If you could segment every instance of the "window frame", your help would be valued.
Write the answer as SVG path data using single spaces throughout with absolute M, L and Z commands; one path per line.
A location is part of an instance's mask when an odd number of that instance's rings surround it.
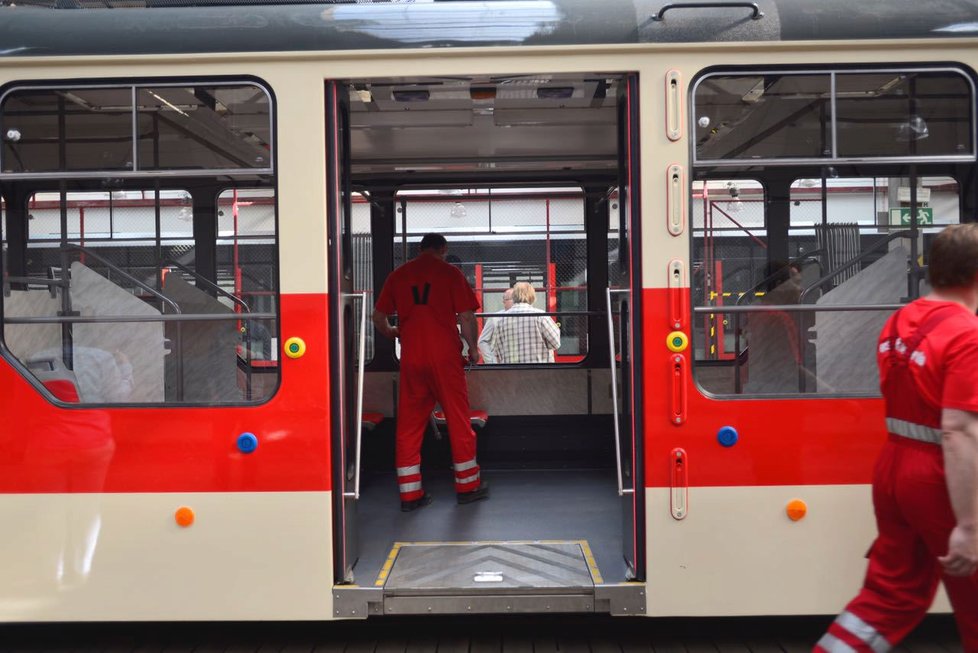
M 88 184 L 106 178 L 173 186 L 185 184 L 187 179 L 213 178 L 214 204 L 216 210 L 220 194 L 236 187 L 253 188 L 256 179 L 266 178 L 273 193 L 274 221 L 274 253 L 272 261 L 276 283 L 274 291 L 276 334 L 281 344 L 282 303 L 281 298 L 281 237 L 277 134 L 277 98 L 271 83 L 252 75 L 229 76 L 212 76 L 62 79 L 37 81 L 17 80 L 0 87 L 0 110 L 11 92 L 21 90 L 110 89 L 128 87 L 133 95 L 140 88 L 203 86 L 253 86 L 265 93 L 269 109 L 269 165 L 263 168 L 201 169 L 101 170 L 38 172 L 4 172 L 0 161 L 0 182 L 24 183 L 29 197 L 40 192 L 52 192 L 56 182 L 80 181 Z M 50 404 L 63 409 L 76 410 L 137 408 L 142 409 L 231 408 L 254 408 L 268 404 L 275 399 L 283 385 L 281 356 L 274 386 L 268 394 L 259 400 L 215 401 L 210 400 L 188 401 L 93 403 L 67 402 L 56 397 L 7 346 L 5 339 L 5 305 L 3 293 L 0 291 L 0 359 L 8 364 Z M 133 101 L 133 137 L 134 167 L 138 148 L 138 108 Z M 0 251 L 0 270 L 6 269 L 6 254 Z M 5 204 L 4 217 L 9 213 L 9 205 Z M 4 242 L 9 234 L 4 230 Z
M 87 83 L 83 80 L 63 80 L 33 83 L 28 81 L 11 82 L 0 89 L 0 137 L 7 138 L 3 121 L 3 108 L 10 94 L 19 91 L 100 90 L 129 88 L 131 99 L 131 127 L 132 169 L 31 172 L 4 172 L 4 148 L 0 147 L 0 181 L 23 179 L 69 179 L 103 178 L 110 175 L 114 178 L 139 178 L 156 179 L 167 176 L 190 177 L 233 176 L 240 175 L 275 176 L 277 155 L 275 97 L 270 85 L 265 81 L 253 76 L 236 77 L 140 78 L 136 81 L 122 80 L 117 81 L 100 80 Z M 242 86 L 250 84 L 261 90 L 268 100 L 269 112 L 269 146 L 271 154 L 268 166 L 261 168 L 210 168 L 206 169 L 180 168 L 159 168 L 140 170 L 138 166 L 139 134 L 139 109 L 137 103 L 138 90 L 157 88 L 180 88 L 190 86 Z
M 737 168 L 748 166 L 780 167 L 784 166 L 805 165 L 912 163 L 943 163 L 974 162 L 978 156 L 978 111 L 976 107 L 976 85 L 974 72 L 964 64 L 948 64 L 923 66 L 917 65 L 872 67 L 864 65 L 849 67 L 842 65 L 829 65 L 822 67 L 805 67 L 777 66 L 758 68 L 722 66 L 706 68 L 696 76 L 689 90 L 690 159 L 692 167 Z M 971 150 L 970 154 L 930 156 L 926 155 L 874 157 L 838 157 L 836 97 L 836 75 L 875 74 L 882 73 L 955 73 L 965 79 L 971 89 L 970 122 Z M 807 75 L 828 75 L 830 79 L 830 133 L 831 155 L 819 157 L 798 157 L 743 159 L 700 159 L 697 152 L 695 133 L 697 122 L 696 95 L 700 85 L 709 78 L 728 76 L 751 76 L 778 75 L 784 76 Z
M 715 66 L 702 69 L 690 86 L 688 100 L 688 118 L 689 156 L 691 172 L 686 183 L 687 210 L 691 212 L 694 205 L 693 182 L 714 179 L 755 179 L 765 190 L 765 196 L 769 195 L 769 180 L 792 174 L 797 178 L 811 176 L 801 173 L 804 169 L 840 167 L 840 177 L 846 167 L 858 168 L 860 177 L 870 176 L 880 167 L 880 176 L 893 176 L 892 171 L 905 167 L 916 177 L 944 176 L 954 180 L 962 191 L 959 195 L 959 218 L 961 222 L 969 221 L 968 207 L 978 204 L 978 188 L 973 191 L 974 198 L 963 193 L 978 177 L 978 95 L 975 71 L 964 64 L 951 62 L 938 65 L 889 65 L 877 67 L 860 64 L 852 66 L 828 65 L 823 67 L 803 66 L 767 66 L 754 69 L 742 66 Z M 965 78 L 971 89 L 970 111 L 972 152 L 968 155 L 876 157 L 836 157 L 837 149 L 833 149 L 833 157 L 760 159 L 697 159 L 695 134 L 696 126 L 695 93 L 702 81 L 714 76 L 807 74 L 912 73 L 917 72 L 953 72 Z M 696 370 L 704 365 L 692 357 L 692 379 L 702 396 L 719 401 L 804 399 L 811 400 L 880 398 L 879 392 L 787 392 L 782 394 L 762 393 L 716 393 L 703 385 Z M 694 294 L 689 292 L 690 319 L 695 320 L 703 314 L 695 311 L 709 306 L 698 306 Z M 690 264 L 694 261 L 695 239 L 690 231 L 688 250 Z M 972 180 L 965 179 L 958 173 L 965 165 L 971 171 Z M 835 144 L 834 80 L 833 76 L 833 94 L 832 137 Z M 770 214 L 766 206 L 764 220 L 766 231 Z M 942 167 L 938 172 L 932 169 L 938 166 Z M 697 343 L 691 342 L 693 352 Z

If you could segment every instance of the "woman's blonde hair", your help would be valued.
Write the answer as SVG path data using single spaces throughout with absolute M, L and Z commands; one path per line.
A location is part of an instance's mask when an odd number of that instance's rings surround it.
M 533 305 L 535 301 L 535 292 L 531 284 L 524 282 L 517 282 L 513 287 L 513 299 L 514 303 L 523 303 Z

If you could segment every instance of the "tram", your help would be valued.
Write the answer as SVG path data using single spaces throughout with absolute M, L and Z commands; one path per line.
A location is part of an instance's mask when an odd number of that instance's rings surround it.
M 689 2 L 538 0 L 376 2 L 20 1 L 0 5 L 0 179 L 3 281 L 0 296 L 0 621 L 322 620 L 429 614 L 600 612 L 626 616 L 835 614 L 860 584 L 872 531 L 871 465 L 885 437 L 873 352 L 878 329 L 892 310 L 926 292 L 927 243 L 943 225 L 974 219 L 978 197 L 976 136 L 977 2 L 956 0 Z M 424 476 L 435 502 L 421 511 L 400 513 L 392 462 L 398 371 L 397 344 L 377 337 L 367 317 L 381 284 L 429 232 L 440 232 L 483 302 L 483 320 L 501 309 L 501 291 L 528 280 L 564 336 L 552 364 L 474 366 L 466 372 L 481 465 L 494 493 L 489 501 L 459 507 L 453 500 L 447 439 L 435 413 L 424 449 Z

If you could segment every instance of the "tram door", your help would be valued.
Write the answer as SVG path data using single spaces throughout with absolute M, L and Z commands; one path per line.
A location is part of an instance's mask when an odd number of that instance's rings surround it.
M 636 461 L 640 459 L 642 426 L 636 422 L 642 412 L 634 409 L 636 397 L 642 397 L 637 383 L 639 378 L 633 362 L 641 359 L 635 356 L 635 348 L 639 341 L 633 335 L 642 331 L 636 323 L 641 314 L 637 304 L 640 297 L 635 289 L 640 287 L 640 245 L 637 239 L 638 232 L 633 228 L 639 219 L 639 188 L 633 181 L 639 179 L 638 140 L 638 78 L 630 73 L 620 87 L 618 101 L 618 134 L 619 180 L 617 270 L 609 270 L 609 307 L 618 319 L 612 321 L 612 361 L 618 361 L 618 400 L 616 438 L 616 452 L 619 469 L 619 490 L 622 499 L 623 553 L 631 579 L 644 580 L 644 480 Z
M 327 156 L 327 199 L 329 282 L 330 305 L 329 334 L 331 370 L 330 427 L 332 435 L 334 534 L 334 574 L 336 583 L 352 582 L 354 566 L 358 556 L 358 542 L 356 508 L 359 491 L 359 458 L 358 454 L 360 423 L 359 404 L 362 385 L 361 340 L 367 306 L 364 297 L 355 293 L 353 284 L 352 209 L 350 170 L 350 139 L 348 98 L 344 93 L 344 87 L 333 82 L 326 83 Z

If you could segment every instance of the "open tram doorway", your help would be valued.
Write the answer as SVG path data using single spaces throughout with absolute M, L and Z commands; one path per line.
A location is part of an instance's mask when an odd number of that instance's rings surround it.
M 632 292 L 639 274 L 637 171 L 637 78 L 631 74 L 586 74 L 398 78 L 326 82 L 330 247 L 331 343 L 334 365 L 331 412 L 334 462 L 334 558 L 337 583 L 383 590 L 382 612 L 401 614 L 417 609 L 440 612 L 467 611 L 452 597 L 520 594 L 519 609 L 482 598 L 471 611 L 595 611 L 609 604 L 595 599 L 595 588 L 644 578 L 644 507 L 637 402 L 635 354 L 639 295 Z M 449 242 L 449 258 L 469 280 L 482 306 L 477 315 L 481 328 L 501 318 L 503 291 L 522 281 L 534 289 L 534 306 L 557 325 L 561 342 L 544 361 L 525 363 L 488 356 L 466 373 L 480 465 L 493 493 L 488 501 L 457 506 L 453 490 L 449 438 L 436 407 L 422 451 L 425 489 L 435 497 L 432 505 L 411 513 L 401 513 L 394 466 L 399 344 L 377 335 L 368 317 L 389 271 L 416 255 L 421 237 L 430 232 L 444 233 Z M 535 597 L 562 595 L 548 607 Z

